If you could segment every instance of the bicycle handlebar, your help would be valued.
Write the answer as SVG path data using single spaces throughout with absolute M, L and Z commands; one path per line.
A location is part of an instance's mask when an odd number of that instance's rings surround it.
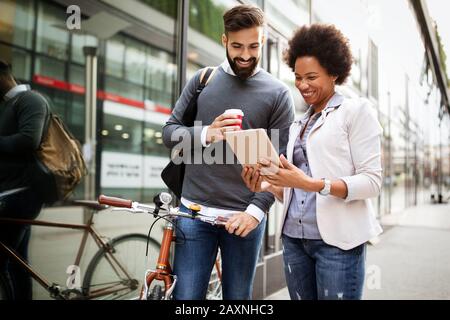
M 133 202 L 130 200 L 123 199 L 115 197 L 111 197 L 103 195 L 100 195 L 98 199 L 98 203 L 100 204 L 113 206 L 116 207 L 128 208 L 132 208 L 132 206 Z
M 143 212 L 152 214 L 158 217 L 158 213 L 162 211 L 166 213 L 170 216 L 175 216 L 196 219 L 209 223 L 213 225 L 225 225 L 229 219 L 227 217 L 217 216 L 219 217 L 211 216 L 205 216 L 200 213 L 196 212 L 191 214 L 179 211 L 179 208 L 158 208 L 158 211 L 154 206 L 145 205 L 135 201 L 102 195 L 100 195 L 98 199 L 98 203 L 120 208 L 126 208 L 123 210 L 137 213 L 138 212 Z

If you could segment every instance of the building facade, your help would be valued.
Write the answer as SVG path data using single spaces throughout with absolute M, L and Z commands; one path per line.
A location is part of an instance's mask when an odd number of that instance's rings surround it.
M 223 0 L 129 0 L 125 1 L 113 0 L 0 0 L 0 57 L 12 63 L 16 78 L 50 97 L 53 111 L 62 117 L 76 137 L 84 144 L 85 138 L 85 67 L 84 46 L 98 47 L 97 137 L 98 145 L 98 193 L 149 202 L 157 192 L 166 190 L 159 174 L 168 160 L 168 151 L 162 144 L 162 128 L 185 82 L 201 67 L 220 64 L 226 55 L 220 41 L 223 30 L 222 14 L 229 7 L 245 1 Z M 450 185 L 450 129 L 448 91 L 440 82 L 442 64 L 436 58 L 435 35 L 424 1 L 350 0 L 342 1 L 320 0 L 253 0 L 268 16 L 267 43 L 263 51 L 261 66 L 292 88 L 298 117 L 304 113 L 306 106 L 294 86 L 294 74 L 282 61 L 282 54 L 293 31 L 300 25 L 316 22 L 333 23 L 349 38 L 355 60 L 350 79 L 340 90 L 348 96 L 364 96 L 371 100 L 383 127 L 383 152 L 384 186 L 381 196 L 373 200 L 379 218 L 421 203 L 447 197 Z M 284 286 L 280 237 L 277 233 L 282 205 L 276 203 L 271 210 L 255 282 L 255 298 L 265 297 Z M 70 30 L 68 23 L 74 1 L 82 13 L 81 29 Z M 83 195 L 83 185 L 74 196 Z M 425 12 L 425 21 L 418 16 Z M 187 18 L 188 22 L 183 29 L 183 20 Z

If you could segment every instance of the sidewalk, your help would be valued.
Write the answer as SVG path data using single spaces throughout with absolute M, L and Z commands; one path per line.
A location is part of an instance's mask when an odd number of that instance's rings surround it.
M 450 299 L 450 204 L 430 204 L 409 208 L 399 214 L 383 216 L 382 223 L 384 231 L 378 244 L 368 246 L 366 265 L 366 281 L 363 299 L 375 300 L 382 299 Z M 289 299 L 288 288 L 284 288 L 266 299 L 280 300 Z

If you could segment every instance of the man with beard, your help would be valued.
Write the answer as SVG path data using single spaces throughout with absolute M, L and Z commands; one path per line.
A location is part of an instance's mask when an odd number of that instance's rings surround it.
M 198 110 L 194 127 L 187 127 L 182 124 L 181 120 L 189 102 L 199 84 L 205 69 L 198 71 L 185 87 L 174 108 L 172 115 L 163 128 L 163 141 L 168 148 L 173 148 L 179 144 L 180 130 L 184 132 L 184 137 L 193 143 L 183 144 L 185 154 L 190 152 L 193 160 L 199 158 L 194 156 L 202 153 L 205 148 L 213 148 L 215 152 L 214 162 L 201 160 L 201 163 L 186 163 L 180 210 L 187 212 L 190 205 L 194 203 L 201 205 L 201 213 L 212 216 L 228 216 L 229 220 L 224 228 L 219 228 L 197 220 L 182 218 L 178 219 L 176 231 L 178 241 L 175 248 L 174 271 L 178 280 L 173 297 L 178 300 L 204 299 L 206 294 L 211 271 L 219 248 L 222 259 L 222 286 L 224 299 L 251 299 L 253 282 L 257 260 L 266 223 L 265 215 L 275 200 L 270 193 L 253 193 L 247 189 L 241 177 L 241 164 L 228 164 L 223 158 L 231 151 L 224 141 L 224 131 L 244 129 L 262 128 L 267 129 L 269 135 L 277 131 L 279 138 L 279 151 L 283 154 L 286 147 L 289 126 L 294 118 L 293 100 L 289 88 L 258 66 L 264 41 L 264 14 L 261 9 L 250 5 L 239 5 L 228 10 L 223 16 L 225 30 L 222 39 L 227 58 L 216 70 L 213 77 L 198 98 Z M 243 110 L 244 116 L 242 121 L 235 116 L 223 115 L 224 111 L 231 108 Z M 218 150 L 224 150 L 225 154 L 219 155 Z

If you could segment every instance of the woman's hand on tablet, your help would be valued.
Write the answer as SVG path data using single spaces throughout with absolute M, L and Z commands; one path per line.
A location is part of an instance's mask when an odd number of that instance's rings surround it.
M 303 172 L 303 171 L 292 164 L 282 155 L 279 157 L 282 168 L 277 166 L 266 159 L 261 159 L 260 162 L 261 169 L 260 170 L 264 180 L 268 182 L 275 187 L 286 187 L 302 189 L 306 191 L 311 191 L 311 186 L 313 179 Z

